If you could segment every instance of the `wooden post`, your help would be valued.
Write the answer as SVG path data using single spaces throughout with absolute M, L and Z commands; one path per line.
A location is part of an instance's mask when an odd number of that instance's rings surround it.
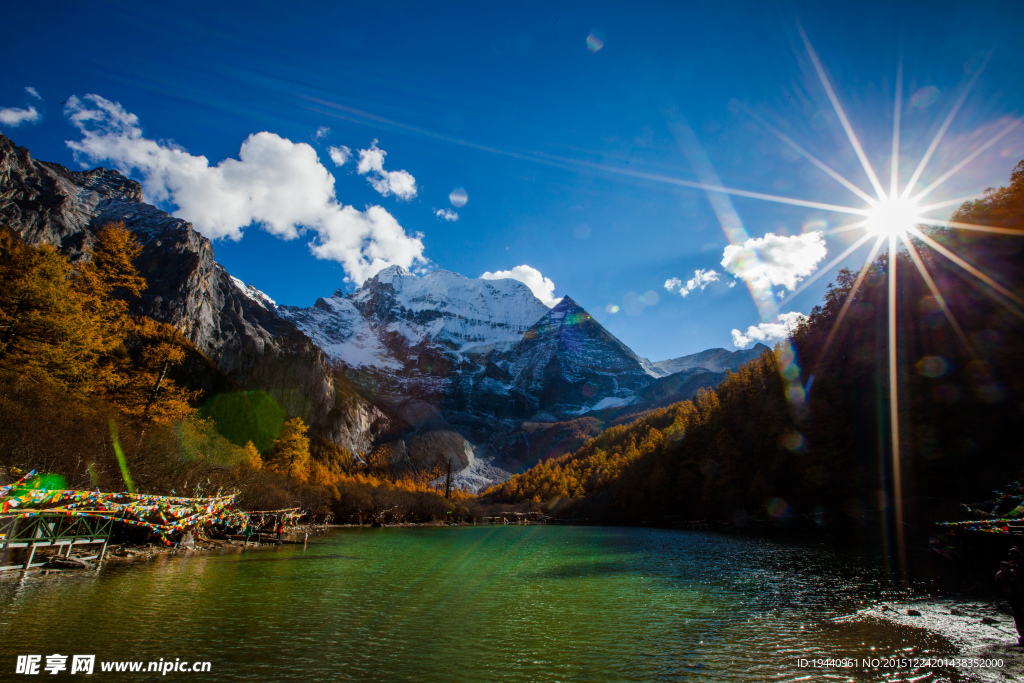
M 36 547 L 34 543 L 31 543 L 29 546 L 30 550 L 29 555 L 23 567 L 23 571 L 27 571 L 29 569 L 33 559 Z
M 109 538 L 104 540 L 100 555 L 99 556 L 99 562 L 102 562 L 105 556 L 105 552 Z

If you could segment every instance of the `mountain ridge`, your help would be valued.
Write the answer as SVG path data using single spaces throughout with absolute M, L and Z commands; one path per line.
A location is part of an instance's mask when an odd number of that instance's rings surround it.
M 212 244 L 188 223 L 144 202 L 140 184 L 112 170 L 100 168 L 82 172 L 72 171 L 58 164 L 34 160 L 28 151 L 0 134 L 0 220 L 30 244 L 51 243 L 73 260 L 81 258 L 94 241 L 95 231 L 108 223 L 122 222 L 143 247 L 135 264 L 149 285 L 138 300 L 132 303 L 132 312 L 174 326 L 225 375 L 243 389 L 265 389 L 288 413 L 300 416 L 309 423 L 314 434 L 356 453 L 369 451 L 380 435 L 390 428 L 391 418 L 337 380 L 325 354 L 293 325 L 241 287 L 214 258 Z
M 38 161 L 0 134 L 0 217 L 28 243 L 53 243 L 72 259 L 82 258 L 99 226 L 122 221 L 143 246 L 136 265 L 150 284 L 132 311 L 175 326 L 240 389 L 265 389 L 290 414 L 304 417 L 314 434 L 356 453 L 367 453 L 382 442 L 400 440 L 396 453 L 415 453 L 409 463 L 424 466 L 439 458 L 454 459 L 467 481 L 484 482 L 502 476 L 502 465 L 517 466 L 545 456 L 532 450 L 534 443 L 568 443 L 561 439 L 533 438 L 553 425 L 567 425 L 587 414 L 613 420 L 671 400 L 683 400 L 703 386 L 715 386 L 724 372 L 762 353 L 767 347 L 731 352 L 719 348 L 654 363 L 637 355 L 568 295 L 550 309 L 520 280 L 469 278 L 441 268 L 419 276 L 395 265 L 381 270 L 348 295 L 339 290 L 307 307 L 281 306 L 258 288 L 230 275 L 215 259 L 212 244 L 188 223 L 144 202 L 140 184 L 112 170 L 71 171 L 58 164 Z

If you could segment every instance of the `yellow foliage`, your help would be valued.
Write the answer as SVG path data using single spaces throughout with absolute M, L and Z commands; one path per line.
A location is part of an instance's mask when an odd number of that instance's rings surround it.
M 244 467 L 253 470 L 259 470 L 263 468 L 263 460 L 260 453 L 251 440 L 246 443 L 243 449 L 243 458 L 240 464 Z
M 176 429 L 180 451 L 186 461 L 203 461 L 212 464 L 232 467 L 244 462 L 246 455 L 245 449 L 230 442 L 217 431 L 216 424 L 212 419 L 204 419 L 195 414 L 177 423 Z
M 79 395 L 88 395 L 95 387 L 95 365 L 102 348 L 102 336 L 100 322 L 86 306 L 88 299 L 72 286 L 71 271 L 66 259 L 51 245 L 32 247 L 21 242 L 17 235 L 6 229 L 0 232 L 0 365 L 37 380 L 47 381 Z
M 696 412 L 693 402 L 687 401 L 647 413 L 631 423 L 606 429 L 575 452 L 542 462 L 529 470 L 483 492 L 480 497 L 498 502 L 517 502 L 523 500 L 538 502 L 556 497 L 581 497 L 605 486 L 620 476 L 632 463 L 642 456 L 657 451 L 667 443 L 677 441 L 695 416 Z
M 307 435 L 308 427 L 301 418 L 295 417 L 285 422 L 267 459 L 267 467 L 272 470 L 300 483 L 304 483 L 310 479 L 310 442 Z

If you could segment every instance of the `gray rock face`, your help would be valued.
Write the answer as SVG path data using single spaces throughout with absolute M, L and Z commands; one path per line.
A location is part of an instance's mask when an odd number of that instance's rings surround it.
M 628 400 L 654 380 L 634 353 L 596 321 L 579 305 L 567 296 L 526 332 L 521 340 L 507 352 L 495 355 L 476 383 L 473 399 L 474 405 L 528 417 L 540 411 L 558 417 L 578 414 L 604 401 Z
M 413 439 L 409 452 L 412 463 L 417 469 L 429 469 L 438 463 L 452 462 L 453 471 L 463 470 L 470 467 L 474 459 L 472 445 L 456 431 L 448 430 L 441 430 L 428 432 L 418 435 Z
M 215 259 L 212 244 L 186 222 L 143 202 L 140 185 L 113 170 L 71 171 L 60 165 L 33 160 L 27 151 L 0 134 L 0 223 L 14 229 L 29 244 L 50 243 L 76 260 L 94 240 L 95 230 L 111 222 L 122 221 L 144 247 L 137 263 L 149 286 L 132 311 L 175 326 L 225 374 L 243 388 L 265 390 L 289 413 L 303 417 L 315 433 L 354 452 L 368 452 L 379 433 L 389 428 L 390 418 L 358 394 L 353 386 L 337 382 L 331 364 L 317 346 L 277 313 L 273 305 L 242 289 Z

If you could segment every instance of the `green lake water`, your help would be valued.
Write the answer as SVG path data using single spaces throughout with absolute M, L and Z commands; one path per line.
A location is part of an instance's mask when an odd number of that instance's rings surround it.
M 187 675 L 193 680 L 384 681 L 640 681 L 915 680 L 929 670 L 871 671 L 860 668 L 827 671 L 799 668 L 798 658 L 953 655 L 950 644 L 921 630 L 872 621 L 835 621 L 885 596 L 881 572 L 831 548 L 703 533 L 624 528 L 491 526 L 455 528 L 338 529 L 311 539 L 307 546 L 184 557 L 162 557 L 147 563 L 109 564 L 99 571 L 0 581 L 0 680 L 54 679 L 55 675 L 15 676 L 17 654 L 94 654 L 101 660 L 186 660 L 211 662 L 211 673 Z M 93 680 L 152 680 L 160 675 L 100 673 L 98 664 Z

